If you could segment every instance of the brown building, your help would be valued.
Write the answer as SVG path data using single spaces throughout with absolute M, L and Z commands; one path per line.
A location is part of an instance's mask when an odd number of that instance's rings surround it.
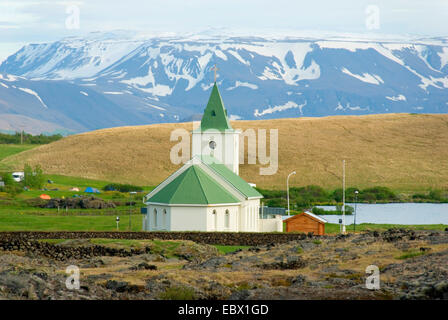
M 310 212 L 307 211 L 293 216 L 285 220 L 286 226 L 286 232 L 290 232 L 294 231 L 307 233 L 312 232 L 317 235 L 325 235 L 325 226 L 326 220 Z

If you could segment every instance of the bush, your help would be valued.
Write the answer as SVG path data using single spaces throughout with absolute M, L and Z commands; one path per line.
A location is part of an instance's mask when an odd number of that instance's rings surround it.
M 13 184 L 11 185 L 6 185 L 5 187 L 1 188 L 0 189 L 3 189 L 0 191 L 3 191 L 7 193 L 12 197 L 14 198 L 19 194 L 23 192 L 23 187 L 19 184 Z
M 12 185 L 13 185 L 15 181 L 14 180 L 11 173 L 0 173 L 0 180 L 4 182 L 5 184 L 5 186 Z
M 396 200 L 397 198 L 393 191 L 386 187 L 375 186 L 377 187 L 367 188 L 362 190 L 352 187 L 346 189 L 346 202 L 355 202 L 355 191 L 358 190 L 359 192 L 357 199 L 359 201 L 363 201 L 374 202 L 380 200 Z M 338 188 L 333 192 L 332 197 L 336 202 L 342 202 L 342 188 Z
M 430 190 L 429 194 L 429 198 L 432 200 L 436 200 L 439 201 L 443 200 L 442 191 L 440 190 Z
M 117 191 L 125 193 L 126 192 L 142 192 L 143 190 L 143 188 L 138 186 L 136 186 L 129 184 L 123 184 L 113 183 L 107 185 L 102 189 L 105 191 Z
M 383 187 L 378 186 L 374 187 L 365 189 L 360 192 L 359 197 L 362 200 L 393 200 L 397 199 L 397 197 L 394 193 L 393 191 L 386 187 Z
M 28 187 L 32 188 L 41 189 L 43 186 L 45 182 L 45 177 L 43 176 L 43 172 L 40 165 L 36 165 L 33 170 L 33 168 L 29 164 L 25 164 L 24 169 L 24 177 L 23 184 Z
M 322 208 L 314 207 L 313 206 L 312 213 L 313 213 L 317 215 L 342 215 L 342 205 L 338 205 L 340 204 L 336 205 L 336 210 L 326 210 Z M 345 208 L 345 214 L 350 215 L 352 215 L 354 211 L 354 208 L 350 206 L 346 205 Z
M 359 188 L 353 187 L 349 187 L 348 189 L 347 187 L 345 194 L 346 198 L 346 202 L 355 202 L 355 191 L 359 190 Z M 338 188 L 332 193 L 331 198 L 337 202 L 342 202 L 343 200 L 343 192 L 342 188 Z M 360 198 L 360 194 L 358 194 L 358 201 Z
M 286 191 L 284 190 L 272 190 L 262 189 L 255 187 L 255 189 L 263 195 L 265 199 L 280 198 L 286 198 Z
M 169 287 L 166 291 L 161 294 L 160 294 L 159 298 L 163 300 L 194 300 L 195 298 L 195 294 L 193 289 L 188 287 L 182 286 L 178 286 L 180 287 Z
M 287 200 L 282 198 L 277 198 L 273 199 L 269 199 L 266 201 L 266 205 L 269 207 L 283 207 L 283 208 L 287 207 Z

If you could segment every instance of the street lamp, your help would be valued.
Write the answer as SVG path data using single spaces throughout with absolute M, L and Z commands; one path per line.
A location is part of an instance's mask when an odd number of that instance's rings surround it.
M 130 193 L 129 191 L 130 196 L 130 200 L 129 203 L 130 207 L 129 214 L 129 231 L 131 231 L 131 216 L 132 204 L 132 200 L 131 195 L 136 194 L 136 192 L 135 191 L 131 191 Z
M 287 178 L 287 200 L 288 212 L 288 216 L 290 215 L 290 211 L 289 196 L 289 179 L 291 175 L 295 175 L 297 173 L 294 171 L 290 173 Z
M 357 190 L 355 190 L 355 203 L 354 218 L 354 232 L 356 232 L 356 219 L 357 203 L 357 198 L 359 191 Z

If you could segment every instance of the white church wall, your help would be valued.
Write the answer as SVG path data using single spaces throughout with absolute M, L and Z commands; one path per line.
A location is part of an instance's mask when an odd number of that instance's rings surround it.
M 144 231 L 166 231 L 170 230 L 171 214 L 171 209 L 169 206 L 157 205 L 148 205 L 147 208 L 147 212 L 146 217 L 144 220 Z
M 171 209 L 171 220 L 170 231 L 207 231 L 207 207 L 201 206 L 184 206 L 180 207 L 174 206 Z
M 207 231 L 230 232 L 238 232 L 239 209 L 239 205 L 235 205 L 231 206 L 212 206 L 207 208 Z M 228 211 L 228 216 L 225 215 Z
M 261 232 L 283 232 L 283 221 L 280 215 L 279 215 L 274 218 L 270 219 L 259 219 L 258 227 L 258 231 Z
M 258 232 L 259 212 L 260 203 L 260 199 L 251 199 L 243 202 L 241 209 L 240 224 L 239 231 L 244 232 Z

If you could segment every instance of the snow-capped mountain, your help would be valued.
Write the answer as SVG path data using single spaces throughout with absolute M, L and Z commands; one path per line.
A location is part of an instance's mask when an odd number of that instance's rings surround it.
M 212 36 L 208 35 L 155 37 L 144 38 L 125 33 L 97 33 L 84 38 L 68 38 L 52 43 L 27 45 L 0 64 L 0 115 L 4 119 L 24 116 L 75 132 L 113 126 L 189 120 L 203 112 L 214 77 L 212 67 L 216 64 L 219 69 L 217 81 L 229 113 L 233 119 L 264 119 L 273 118 L 402 112 L 423 113 L 448 113 L 448 40 L 440 38 L 405 40 L 376 40 L 347 38 L 317 39 L 301 38 Z

